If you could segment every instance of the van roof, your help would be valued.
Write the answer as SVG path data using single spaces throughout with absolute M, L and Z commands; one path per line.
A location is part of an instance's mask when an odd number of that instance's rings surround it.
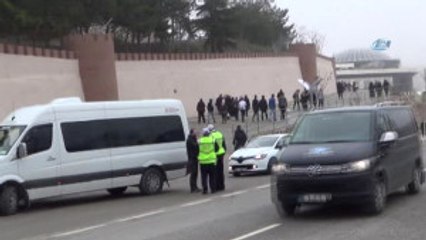
M 74 97 L 72 98 L 64 98 L 56 99 L 45 105 L 36 105 L 20 108 L 11 113 L 3 120 L 2 125 L 28 125 L 42 115 L 48 115 L 50 111 L 53 114 L 53 110 L 58 112 L 71 111 L 104 109 L 106 108 L 110 109 L 121 108 L 119 109 L 142 107 L 160 107 L 181 108 L 182 104 L 179 100 L 171 99 L 142 100 L 124 101 L 103 101 L 85 102 L 80 100 L 79 98 Z
M 343 112 L 362 111 L 376 111 L 382 109 L 391 109 L 406 108 L 410 108 L 409 106 L 405 105 L 397 105 L 399 106 L 393 105 L 374 105 L 372 106 L 360 106 L 346 107 L 332 108 L 321 110 L 316 110 L 312 112 L 306 113 L 309 114 L 329 113 L 338 112 Z

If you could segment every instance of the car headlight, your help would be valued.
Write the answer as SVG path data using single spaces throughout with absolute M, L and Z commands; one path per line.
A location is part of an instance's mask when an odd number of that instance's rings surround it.
M 287 164 L 281 163 L 277 163 L 273 165 L 272 168 L 273 173 L 281 173 L 288 172 L 289 170 L 289 166 Z
M 261 160 L 267 157 L 267 154 L 257 154 L 254 158 L 254 159 L 259 160 Z
M 364 171 L 369 170 L 372 164 L 372 160 L 370 159 L 365 159 L 358 161 L 349 163 L 344 167 L 344 171 L 347 172 L 360 172 Z

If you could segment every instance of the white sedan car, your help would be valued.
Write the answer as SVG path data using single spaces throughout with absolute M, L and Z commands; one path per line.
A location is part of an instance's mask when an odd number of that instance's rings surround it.
M 229 167 L 228 172 L 235 176 L 239 176 L 243 173 L 247 173 L 262 172 L 270 173 L 273 164 L 277 162 L 277 155 L 280 150 L 286 145 L 286 141 L 289 136 L 288 134 L 273 134 L 267 135 L 259 136 L 251 140 L 245 147 L 238 150 L 233 153 L 229 158 Z

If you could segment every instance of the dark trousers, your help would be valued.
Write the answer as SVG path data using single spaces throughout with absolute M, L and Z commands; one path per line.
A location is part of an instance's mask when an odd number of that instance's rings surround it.
M 245 117 L 246 115 L 245 110 L 240 110 L 241 114 L 241 119 L 243 123 L 245 121 Z
M 266 121 L 268 118 L 268 116 L 267 111 L 263 111 L 262 109 L 261 115 L 261 119 L 263 122 L 264 118 L 264 114 L 266 117 Z
M 257 122 L 259 122 L 259 112 L 258 111 L 254 111 L 253 114 L 252 121 L 254 122 L 256 118 Z
M 204 112 L 198 112 L 198 123 L 202 123 L 201 122 L 202 119 L 203 123 L 207 122 L 205 121 L 205 117 Z
M 284 108 L 280 108 L 281 116 L 281 120 L 284 120 L 285 118 L 286 113 L 286 109 Z
M 190 180 L 189 178 L 190 184 L 190 190 L 193 191 L 197 189 L 198 189 L 197 183 L 198 173 L 198 163 L 196 159 L 195 162 L 191 162 L 189 167 L 190 169 Z
M 324 99 L 319 99 L 318 103 L 318 107 L 320 108 L 323 108 L 324 106 Z
M 224 176 L 224 165 L 223 163 L 224 155 L 220 155 L 222 156 L 217 156 L 216 173 L 216 179 L 215 177 L 216 183 L 216 190 L 220 191 L 225 189 Z
M 216 168 L 215 164 L 200 164 L 201 172 L 201 179 L 203 191 L 205 193 L 209 192 L 208 191 L 208 186 L 207 182 L 209 182 L 210 190 L 213 194 L 216 190 L 216 181 L 215 183 Z
M 300 110 L 300 103 L 297 99 L 297 101 L 294 101 L 293 106 L 293 110 L 295 110 L 297 105 L 297 111 L 298 110 Z

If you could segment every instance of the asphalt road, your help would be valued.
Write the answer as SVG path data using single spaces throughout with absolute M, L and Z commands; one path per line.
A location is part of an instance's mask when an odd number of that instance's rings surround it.
M 303 207 L 294 218 L 281 219 L 270 201 L 269 176 L 262 176 L 227 177 L 227 191 L 221 193 L 205 195 L 188 193 L 187 178 L 171 182 L 171 187 L 165 189 L 164 193 L 156 196 L 141 197 L 135 189 L 130 189 L 124 197 L 114 198 L 102 191 L 64 198 L 52 199 L 35 203 L 31 209 L 13 216 L 0 218 L 0 240 L 27 239 L 106 240 L 112 239 L 129 240 L 153 239 L 160 240 L 216 239 L 231 240 L 254 239 L 290 239 L 307 240 L 320 239 L 335 240 L 370 239 L 374 240 L 425 239 L 426 233 L 426 186 L 419 195 L 411 196 L 401 192 L 390 196 L 385 212 L 378 216 L 367 216 L 359 208 L 345 207 Z M 423 151 L 426 155 L 426 144 Z

